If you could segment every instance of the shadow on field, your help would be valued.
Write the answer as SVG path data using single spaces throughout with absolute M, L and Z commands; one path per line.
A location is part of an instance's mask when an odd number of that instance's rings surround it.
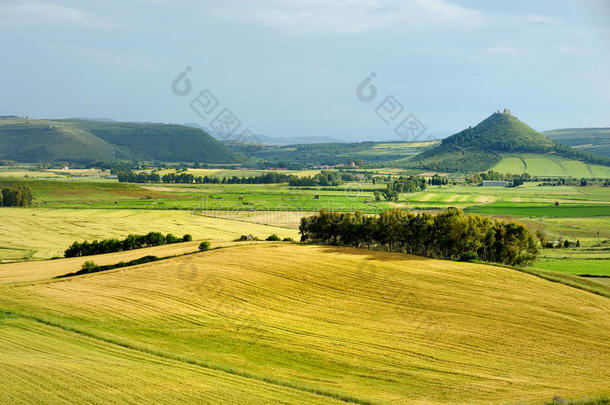
M 427 261 L 434 260 L 429 258 L 407 254 L 394 252 L 389 252 L 377 250 L 372 250 L 364 248 L 322 245 L 321 247 L 324 253 L 334 253 L 351 254 L 359 256 L 365 256 L 367 260 L 374 260 L 392 262 L 419 261 Z

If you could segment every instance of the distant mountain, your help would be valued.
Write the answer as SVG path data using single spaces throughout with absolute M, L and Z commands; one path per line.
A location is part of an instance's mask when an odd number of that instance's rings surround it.
M 566 129 L 559 129 L 542 132 L 549 138 L 561 144 L 573 147 L 583 152 L 587 152 L 606 156 L 610 158 L 610 128 L 568 128 Z
M 325 136 L 304 136 L 282 137 L 271 137 L 264 135 L 256 135 L 256 136 L 260 143 L 272 145 L 294 145 L 330 143 L 346 143 L 347 141 Z
M 18 118 L 0 120 L 0 159 L 30 162 L 70 161 L 75 162 L 125 160 L 139 160 L 175 162 L 228 163 L 239 161 L 239 157 L 230 151 L 221 143 L 202 130 L 186 126 L 166 124 L 146 124 L 72 119 L 60 120 L 37 120 Z
M 272 137 L 261 134 L 254 134 L 253 143 L 258 143 L 268 145 L 287 145 L 308 144 L 331 143 L 347 143 L 348 141 L 343 140 L 326 136 L 298 136 L 276 137 Z M 220 141 L 226 141 L 226 138 L 218 135 L 208 128 L 204 127 L 194 122 L 182 124 L 184 125 L 202 129 Z
M 419 154 L 411 160 L 415 166 L 434 170 L 468 172 L 488 170 L 500 162 L 505 154 L 525 153 L 542 154 L 554 153 L 566 157 L 592 163 L 610 165 L 610 159 L 604 157 L 578 151 L 568 146 L 558 144 L 521 121 L 505 109 L 502 113 L 497 111 L 474 127 L 470 127 L 443 140 L 439 146 Z
M 97 118 L 85 117 L 73 117 L 69 119 L 72 120 L 83 120 L 92 121 L 111 122 L 116 122 L 116 120 L 108 118 L 101 117 Z

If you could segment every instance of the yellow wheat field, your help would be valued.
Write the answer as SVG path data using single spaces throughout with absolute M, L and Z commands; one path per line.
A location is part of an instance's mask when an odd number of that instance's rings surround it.
M 542 403 L 557 395 L 570 399 L 610 394 L 610 301 L 606 298 L 509 269 L 483 265 L 432 260 L 403 255 L 344 248 L 276 243 L 225 248 L 138 266 L 65 279 L 0 287 L 0 307 L 6 314 L 0 322 L 0 341 L 19 349 L 4 349 L 0 380 L 0 394 L 14 402 L 54 402 L 63 387 L 71 387 L 63 399 L 82 398 L 90 402 L 217 402 L 226 395 L 225 403 L 258 402 L 272 398 L 285 403 L 339 400 L 366 403 Z M 56 393 L 47 398 L 39 392 Z M 147 390 L 141 386 L 150 379 Z
M 186 210 L 148 210 L 126 209 L 117 210 L 91 209 L 48 209 L 0 208 L 0 263 L 20 260 L 47 259 L 54 257 L 63 257 L 63 252 L 75 241 L 111 238 L 123 238 L 132 233 L 147 233 L 151 231 L 157 231 L 181 236 L 186 233 L 192 234 L 195 240 L 209 240 L 215 242 L 224 242 L 233 240 L 244 234 L 252 234 L 262 239 L 274 233 L 283 238 L 287 237 L 298 238 L 298 230 L 237 220 L 196 215 Z

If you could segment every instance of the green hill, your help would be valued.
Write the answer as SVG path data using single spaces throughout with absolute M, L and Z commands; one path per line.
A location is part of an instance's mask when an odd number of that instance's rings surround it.
M 123 160 L 146 160 L 150 161 L 224 163 L 236 162 L 238 158 L 221 143 L 200 129 L 185 126 L 168 124 L 150 124 L 77 120 L 36 120 L 16 118 L 0 119 L 0 159 L 13 160 L 23 162 L 43 162 L 62 161 L 81 162 Z
M 498 165 L 507 154 L 515 154 L 558 155 L 564 158 L 590 163 L 610 166 L 609 158 L 579 151 L 568 146 L 557 143 L 538 132 L 512 115 L 510 111 L 506 110 L 502 113 L 498 112 L 493 114 L 474 127 L 470 127 L 460 132 L 442 140 L 441 145 L 420 154 L 412 159 L 410 163 L 417 167 L 434 170 L 467 172 L 488 170 Z
M 569 146 L 581 151 L 610 157 L 610 128 L 568 128 L 566 129 L 559 129 L 542 132 L 548 137 L 558 143 Z

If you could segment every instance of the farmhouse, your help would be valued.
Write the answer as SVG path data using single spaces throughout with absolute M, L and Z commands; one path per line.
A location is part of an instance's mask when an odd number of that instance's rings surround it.
M 513 183 L 508 181 L 501 181 L 483 180 L 481 186 L 498 186 L 509 187 L 513 185 Z

